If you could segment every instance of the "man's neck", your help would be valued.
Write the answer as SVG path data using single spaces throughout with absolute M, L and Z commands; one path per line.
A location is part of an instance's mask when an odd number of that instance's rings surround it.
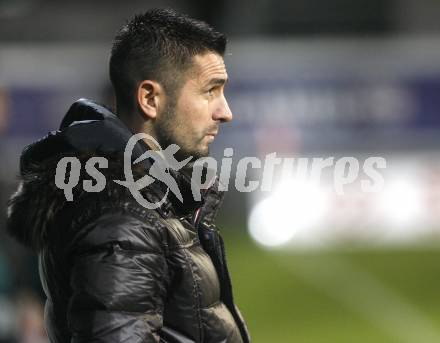
M 152 127 L 150 121 L 143 120 L 139 115 L 135 114 L 130 114 L 123 110 L 118 110 L 117 112 L 121 121 L 128 127 L 133 134 L 141 133 L 145 133 L 152 137 L 157 141 L 156 136 Z M 160 146 L 155 145 L 151 140 L 146 138 L 144 141 L 150 149 L 155 150 L 160 150 Z

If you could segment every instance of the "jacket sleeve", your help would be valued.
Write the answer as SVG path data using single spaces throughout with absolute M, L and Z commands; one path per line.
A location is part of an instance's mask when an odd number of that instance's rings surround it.
M 71 263 L 70 282 L 72 293 L 68 306 L 67 318 L 72 335 L 71 343 L 114 343 L 118 342 L 135 343 L 160 342 L 159 331 L 162 326 L 162 315 L 168 280 L 168 271 L 160 231 L 154 222 L 149 223 L 136 218 L 127 213 L 120 212 L 103 215 L 82 229 L 82 237 L 74 242 L 75 249 L 69 254 Z

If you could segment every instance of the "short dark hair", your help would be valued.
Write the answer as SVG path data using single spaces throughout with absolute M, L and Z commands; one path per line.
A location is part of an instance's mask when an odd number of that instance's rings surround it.
M 215 30 L 205 22 L 193 19 L 170 9 L 152 9 L 141 15 L 137 15 L 119 30 L 116 36 L 112 47 L 109 66 L 110 77 L 115 93 L 117 105 L 133 111 L 133 98 L 139 82 L 146 79 L 158 81 L 164 87 L 166 92 L 173 92 L 178 88 L 183 74 L 192 65 L 192 57 L 198 54 L 211 51 L 224 56 L 226 45 L 226 39 L 225 35 Z

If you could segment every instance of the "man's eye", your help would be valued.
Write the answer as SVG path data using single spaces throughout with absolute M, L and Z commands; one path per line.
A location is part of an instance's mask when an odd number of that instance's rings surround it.
M 215 88 L 214 86 L 213 88 L 212 88 L 207 91 L 208 95 L 210 95 L 210 96 L 214 94 Z

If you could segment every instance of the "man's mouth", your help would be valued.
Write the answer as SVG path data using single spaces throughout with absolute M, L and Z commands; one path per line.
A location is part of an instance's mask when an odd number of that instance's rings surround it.
M 205 135 L 209 136 L 213 136 L 214 137 L 218 134 L 218 130 L 213 131 L 209 132 Z
M 217 134 L 217 132 L 211 132 L 213 133 L 208 133 L 204 136 L 207 137 L 208 141 L 212 141 L 210 142 L 214 141 L 215 137 Z

